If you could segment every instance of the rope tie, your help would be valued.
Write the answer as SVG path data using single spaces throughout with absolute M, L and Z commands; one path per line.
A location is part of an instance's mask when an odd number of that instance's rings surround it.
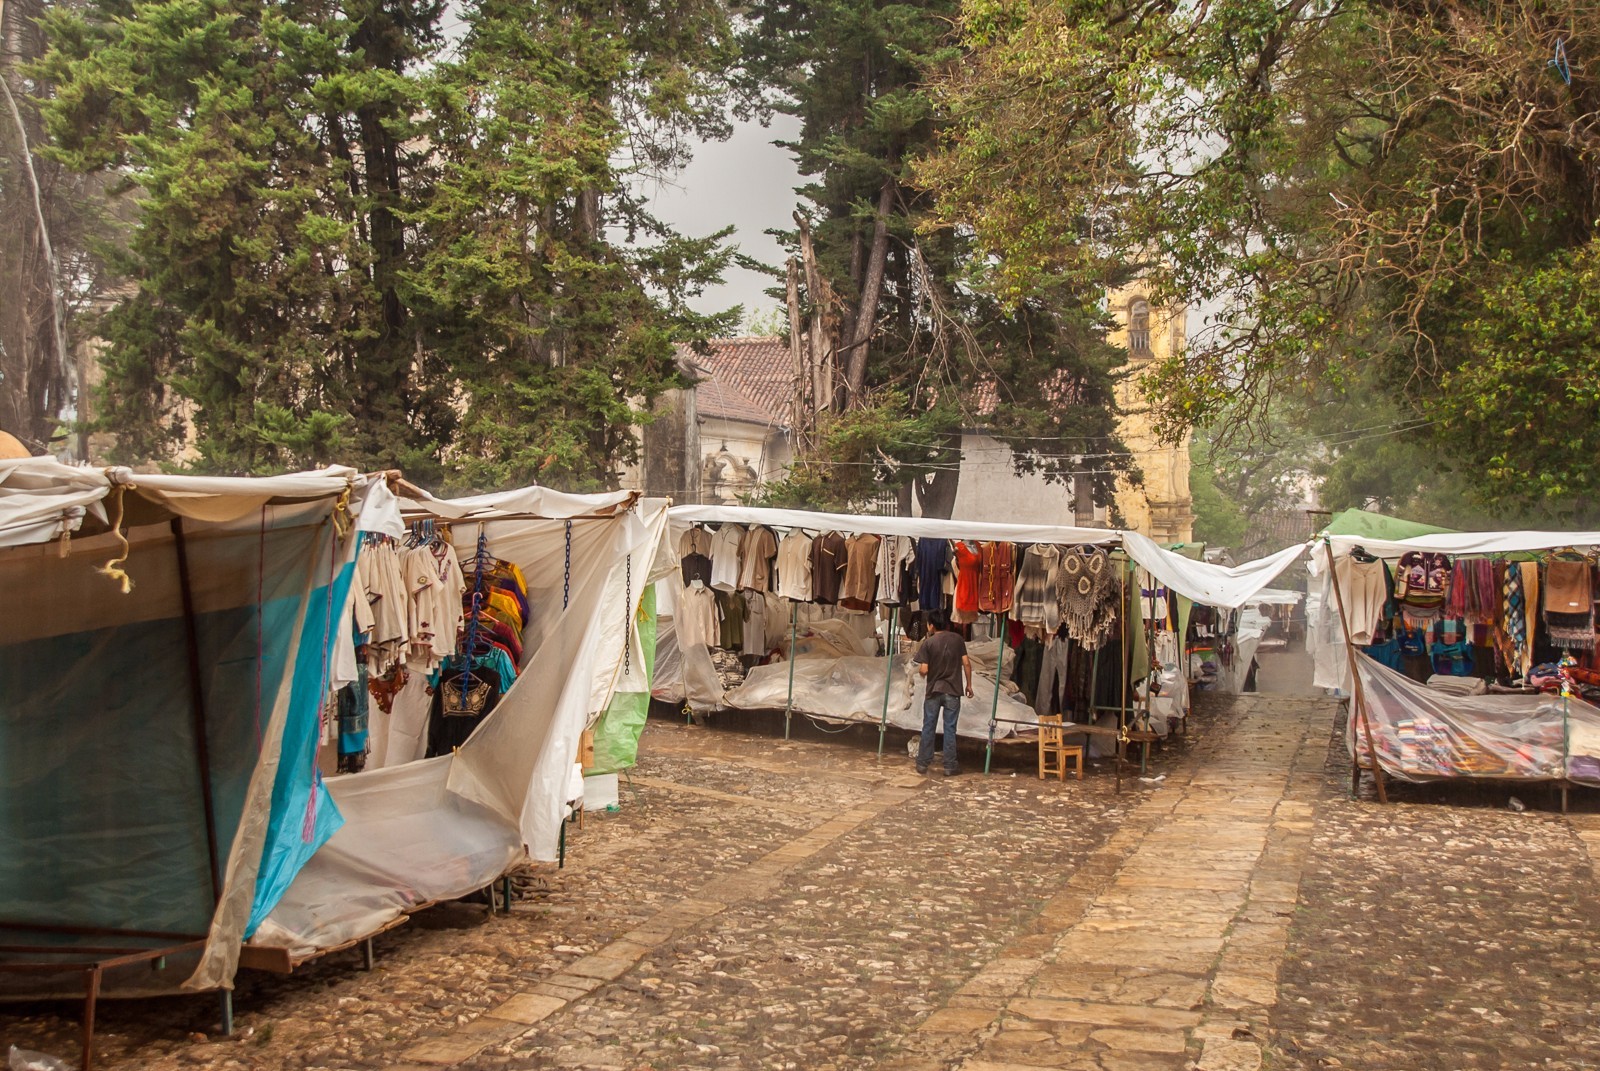
M 120 583 L 122 594 L 129 594 L 134 583 L 122 566 L 130 557 L 131 545 L 123 528 L 125 513 L 125 490 L 137 488 L 135 484 L 116 484 L 112 489 L 115 499 L 115 519 L 112 529 L 121 544 L 121 554 L 108 561 L 96 571 Z
M 343 491 L 336 502 L 332 514 L 332 518 L 337 539 L 342 541 L 347 537 L 353 526 L 354 520 L 350 507 L 352 492 L 351 484 L 347 483 Z

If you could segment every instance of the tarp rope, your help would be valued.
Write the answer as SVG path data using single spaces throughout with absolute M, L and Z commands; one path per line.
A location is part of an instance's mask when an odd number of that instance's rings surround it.
M 122 594 L 129 594 L 133 585 L 132 579 L 122 567 L 130 556 L 131 545 L 123 528 L 125 513 L 125 492 L 129 489 L 136 489 L 136 484 L 119 484 L 113 485 L 112 492 L 115 498 L 115 518 L 112 530 L 122 546 L 120 555 L 108 561 L 96 571 L 120 583 Z

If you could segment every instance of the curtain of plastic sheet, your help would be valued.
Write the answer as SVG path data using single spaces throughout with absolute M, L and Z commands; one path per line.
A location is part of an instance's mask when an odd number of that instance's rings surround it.
M 0 844 L 0 920 L 29 923 L 205 934 L 214 908 L 174 542 L 165 524 L 133 530 L 126 568 L 135 585 L 126 596 L 95 568 L 117 551 L 109 536 L 74 541 L 65 559 L 55 546 L 17 548 L 0 553 L 0 590 L 7 591 L 7 614 L 0 618 Z M 235 837 L 261 744 L 263 696 L 270 706 L 288 662 L 285 619 L 297 610 L 315 554 L 318 526 L 219 528 L 193 523 L 186 527 L 204 705 L 218 855 L 225 859 Z

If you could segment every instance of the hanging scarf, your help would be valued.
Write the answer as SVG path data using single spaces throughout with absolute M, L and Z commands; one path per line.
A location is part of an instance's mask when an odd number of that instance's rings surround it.
M 1545 620 L 1553 645 L 1567 649 L 1592 649 L 1595 645 L 1592 582 L 1591 570 L 1587 561 L 1551 561 L 1546 568 L 1543 604 Z
M 1515 563 L 1509 563 L 1506 569 L 1503 592 L 1504 602 L 1504 632 L 1508 640 L 1508 663 L 1514 668 L 1521 667 L 1525 660 L 1527 644 L 1524 598 L 1520 570 Z

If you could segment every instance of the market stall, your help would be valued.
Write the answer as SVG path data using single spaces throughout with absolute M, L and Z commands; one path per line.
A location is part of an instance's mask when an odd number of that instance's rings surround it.
M 1600 532 L 1438 532 L 1395 540 L 1334 533 L 1323 537 L 1311 564 L 1322 607 L 1336 616 L 1337 629 L 1319 629 L 1319 643 L 1341 655 L 1345 672 L 1336 683 L 1353 695 L 1349 745 L 1353 777 L 1371 770 L 1383 799 L 1385 776 L 1407 779 L 1557 780 L 1563 783 L 1587 783 L 1591 773 L 1592 710 L 1584 700 L 1600 697 L 1600 664 L 1597 660 L 1595 555 Z M 1318 665 L 1335 661 L 1324 650 Z
M 395 639 L 381 630 L 382 602 L 395 596 L 391 582 L 359 582 L 350 613 L 364 660 L 366 760 L 361 771 L 326 778 L 332 799 L 346 819 L 343 828 L 308 861 L 255 934 L 247 951 L 251 964 L 284 971 L 321 949 L 340 947 L 379 932 L 418 907 L 483 889 L 520 860 L 557 861 L 567 806 L 584 795 L 578 764 L 581 737 L 595 731 L 612 770 L 631 763 L 647 700 L 654 625 L 648 595 L 666 525 L 665 503 L 626 492 L 578 497 L 537 488 L 445 501 L 401 483 L 404 528 L 391 545 L 376 535 L 362 553 L 372 571 L 386 554 L 402 558 L 399 576 L 431 577 L 447 586 L 444 617 L 429 622 L 424 588 L 408 583 L 401 595 L 415 604 L 394 623 Z M 373 613 L 359 614 L 364 599 Z
M 0 988 L 6 996 L 82 994 L 86 999 L 86 1060 L 96 997 L 229 987 L 242 941 L 312 855 L 338 831 L 342 820 L 315 766 L 322 698 L 331 683 L 328 655 L 353 574 L 359 531 L 399 523 L 385 483 L 342 468 L 260 479 L 199 478 L 68 467 L 47 459 L 0 460 L 0 586 L 8 612 L 0 622 L 0 897 Z
M 1146 720 L 1155 708 L 1165 729 L 1182 697 L 1169 683 L 1164 701 L 1160 681 L 1130 704 L 1130 670 L 1138 661 L 1141 678 L 1150 667 L 1135 582 L 1157 589 L 1163 616 L 1171 605 L 1166 592 L 1236 604 L 1266 585 L 1299 551 L 1232 570 L 1188 559 L 1131 532 L 730 507 L 674 506 L 669 544 L 677 551 L 681 582 L 674 586 L 656 695 L 698 709 L 782 709 L 786 731 L 794 714 L 840 722 L 857 721 L 878 725 L 881 751 L 887 726 L 920 727 L 920 679 L 906 668 L 928 611 L 946 615 L 971 641 L 996 650 L 991 674 L 978 659 L 978 691 L 990 713 L 985 722 L 968 719 L 961 731 L 994 743 L 1035 725 L 1039 713 L 1058 713 L 1083 726 L 1109 716 L 1112 736 L 1122 735 L 1131 712 Z M 1164 665 L 1169 671 L 1179 662 L 1175 646 Z

